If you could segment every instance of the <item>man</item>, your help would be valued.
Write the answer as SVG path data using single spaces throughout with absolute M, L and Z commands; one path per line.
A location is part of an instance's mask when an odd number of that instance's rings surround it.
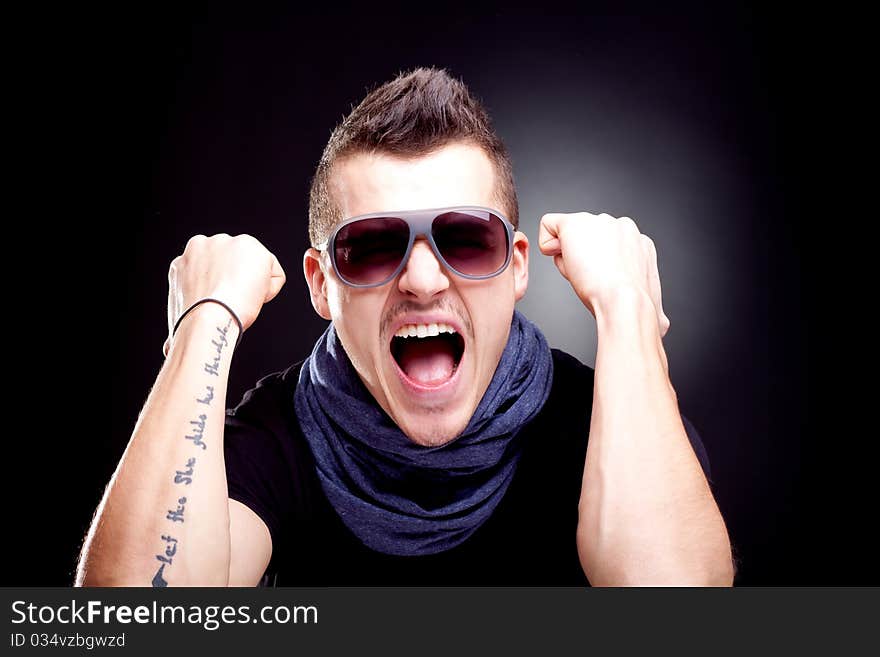
M 102 585 L 376 584 L 652 584 L 729 585 L 733 576 L 729 539 L 703 471 L 708 465 L 699 436 L 680 416 L 661 340 L 670 323 L 663 313 L 654 245 L 630 219 L 584 213 L 544 215 L 539 232 L 539 250 L 552 259 L 598 324 L 596 372 L 549 346 L 535 326 L 513 309 L 528 284 L 529 241 L 518 227 L 518 208 L 509 158 L 482 107 L 460 82 L 435 69 L 417 69 L 373 90 L 334 131 L 316 172 L 310 199 L 310 239 L 302 264 L 314 309 L 331 323 L 307 360 L 264 379 L 224 418 L 226 384 L 235 344 L 286 281 L 278 260 L 251 236 L 194 236 L 170 266 L 167 357 L 84 544 L 77 582 Z

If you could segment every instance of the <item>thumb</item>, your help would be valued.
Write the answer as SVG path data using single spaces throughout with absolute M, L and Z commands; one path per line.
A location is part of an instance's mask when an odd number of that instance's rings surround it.
M 266 295 L 264 302 L 265 303 L 273 299 L 278 293 L 286 282 L 286 275 L 276 256 L 272 255 L 272 262 L 270 274 L 269 288 Z
M 658 317 L 658 322 L 661 338 L 665 336 L 670 327 L 670 320 L 663 309 L 662 298 L 662 290 L 659 276 L 658 257 L 654 241 L 643 235 L 643 243 L 647 260 L 648 289 L 656 310 Z
M 561 244 L 559 238 L 559 232 L 561 215 L 553 213 L 543 215 L 539 225 L 538 245 L 542 254 L 549 256 L 554 256 L 561 253 Z

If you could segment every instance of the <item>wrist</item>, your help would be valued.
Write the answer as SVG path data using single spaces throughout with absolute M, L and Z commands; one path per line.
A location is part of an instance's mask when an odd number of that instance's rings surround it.
M 659 328 L 657 318 L 657 313 L 649 294 L 644 290 L 634 287 L 617 288 L 612 292 L 592 301 L 592 305 L 597 324 L 597 329 L 599 333 L 631 331 L 635 328 L 647 329 L 651 334 L 656 333 L 659 339 Z
M 650 364 L 656 365 L 668 382 L 669 370 L 656 310 L 648 293 L 635 287 L 609 296 L 600 303 L 594 304 L 594 314 L 596 318 L 598 343 L 596 367 L 598 372 L 600 359 L 604 364 L 609 358 L 613 360 L 620 358 L 627 360 L 635 359 L 639 364 L 639 368 L 644 372 Z M 675 394 L 669 383 L 669 389 Z
M 231 354 L 240 339 L 240 325 L 232 313 L 224 306 L 215 302 L 207 301 L 194 306 L 183 316 L 178 320 L 177 325 L 171 340 L 171 352 L 176 345 L 186 345 L 203 342 L 212 352 L 217 350 L 217 354 Z

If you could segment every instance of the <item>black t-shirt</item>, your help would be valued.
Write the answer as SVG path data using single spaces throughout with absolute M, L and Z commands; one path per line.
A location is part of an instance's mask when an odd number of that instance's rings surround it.
M 554 374 L 550 396 L 539 414 L 522 429 L 523 451 L 509 488 L 489 519 L 461 544 L 442 553 L 422 556 L 396 556 L 379 553 L 363 545 L 341 520 L 323 493 L 310 448 L 296 419 L 293 399 L 301 363 L 266 377 L 245 394 L 239 406 L 227 412 L 224 443 L 229 497 L 248 506 L 266 523 L 272 538 L 272 556 L 264 581 L 277 586 L 397 586 L 588 585 L 576 549 L 577 514 L 592 408 L 594 371 L 566 353 L 553 348 Z M 705 449 L 693 425 L 683 417 L 686 432 L 708 478 L 709 464 Z

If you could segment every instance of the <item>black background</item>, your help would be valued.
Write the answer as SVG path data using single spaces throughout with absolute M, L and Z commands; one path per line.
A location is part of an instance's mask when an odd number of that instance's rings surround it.
M 31 246 L 10 276 L 9 299 L 18 327 L 7 356 L 27 364 L 15 377 L 10 417 L 26 417 L 24 427 L 10 432 L 6 482 L 9 518 L 14 524 L 1 585 L 64 585 L 72 581 L 77 551 L 102 491 L 122 451 L 162 359 L 167 265 L 193 233 L 251 233 L 273 249 L 287 271 L 289 284 L 245 337 L 234 365 L 229 397 L 236 400 L 259 377 L 304 357 L 325 324 L 310 309 L 301 278 L 301 253 L 307 247 L 308 182 L 332 128 L 368 88 L 416 65 L 446 66 L 483 97 L 500 126 L 516 125 L 517 102 L 534 107 L 570 102 L 564 97 L 535 97 L 532 81 L 556 75 L 550 63 L 568 61 L 562 86 L 635 104 L 646 89 L 681 111 L 681 120 L 719 138 L 720 157 L 747 163 L 738 169 L 751 190 L 744 215 L 716 238 L 756 246 L 749 256 L 730 264 L 731 275 L 741 275 L 739 320 L 724 324 L 724 368 L 699 370 L 678 388 L 683 407 L 702 432 L 713 466 L 713 487 L 740 559 L 739 585 L 880 584 L 860 528 L 872 506 L 865 481 L 854 474 L 866 437 L 846 431 L 845 444 L 826 389 L 817 403 L 815 381 L 823 381 L 814 337 L 812 208 L 808 201 L 810 160 L 818 144 L 805 86 L 823 82 L 797 15 L 766 15 L 746 6 L 691 10 L 670 15 L 534 8 L 384 11 L 338 9 L 332 12 L 141 8 L 39 16 L 18 51 L 21 116 L 11 124 L 12 140 L 23 147 L 18 169 L 27 209 L 16 224 Z M 687 345 L 677 344 L 671 363 L 688 358 Z

